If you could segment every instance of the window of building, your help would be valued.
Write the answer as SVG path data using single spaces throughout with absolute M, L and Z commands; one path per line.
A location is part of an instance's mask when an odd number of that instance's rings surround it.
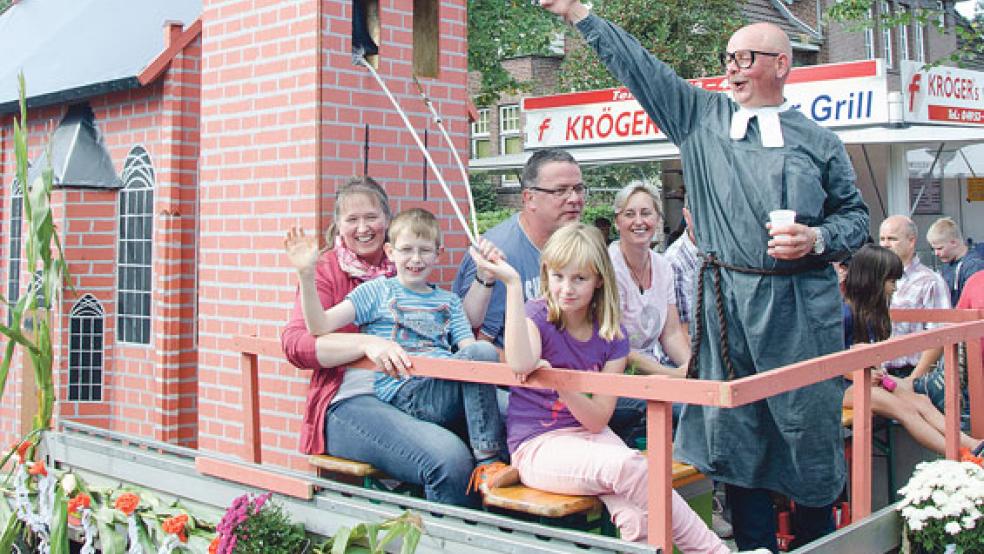
M 913 23 L 913 59 L 918 62 L 925 62 L 925 43 L 923 26 L 921 22 L 914 20 Z
M 897 30 L 899 37 L 899 60 L 904 61 L 910 59 L 909 51 L 910 45 L 908 24 L 900 24 Z M 907 8 L 906 10 L 911 17 L 911 11 Z
M 481 158 L 491 156 L 491 143 L 489 127 L 490 113 L 490 108 L 478 108 L 478 119 L 471 123 L 471 158 Z
M 881 22 L 881 39 L 883 50 L 883 57 L 885 58 L 887 67 L 894 67 L 894 58 L 891 27 Z M 880 5 L 881 15 L 886 16 L 891 15 L 891 10 L 888 2 L 883 1 Z
M 946 6 L 944 0 L 937 0 L 938 21 L 938 25 L 944 29 L 946 25 Z
M 151 270 L 154 172 L 149 155 L 143 147 L 135 146 L 125 160 L 122 178 L 124 185 L 119 197 L 119 208 L 120 220 L 118 252 L 118 337 L 121 342 L 150 344 Z
M 6 299 L 12 304 L 19 300 L 21 262 L 21 249 L 23 209 L 23 203 L 22 190 L 19 182 L 14 181 L 11 198 L 11 207 L 9 225 L 9 249 L 7 294 Z M 11 323 L 12 315 L 8 309 L 7 323 Z
M 379 0 L 359 0 L 352 3 L 352 42 L 353 50 L 361 50 L 365 55 L 367 61 L 375 67 L 378 67 L 378 56 L 380 40 L 380 25 Z
M 499 107 L 500 143 L 500 154 L 512 154 L 521 153 L 523 148 L 520 123 L 519 105 L 513 104 Z
M 436 78 L 439 73 L 439 47 L 440 37 L 439 4 L 438 0 L 413 0 L 413 47 L 412 54 L 414 74 L 418 76 Z
M 523 152 L 523 140 L 520 122 L 520 112 L 518 103 L 517 104 L 505 105 L 499 107 L 499 128 L 500 154 L 518 154 Z M 519 187 L 519 181 L 514 174 L 504 175 L 501 183 L 503 187 Z
M 70 315 L 70 333 L 68 401 L 102 401 L 102 380 L 104 353 L 103 348 L 104 312 L 99 302 L 91 294 L 86 294 L 74 306 Z
M 871 59 L 875 58 L 874 31 L 874 27 L 866 27 L 864 32 L 865 48 L 865 53 L 866 59 Z M 873 8 L 869 8 L 868 17 L 869 21 L 874 19 L 874 12 Z

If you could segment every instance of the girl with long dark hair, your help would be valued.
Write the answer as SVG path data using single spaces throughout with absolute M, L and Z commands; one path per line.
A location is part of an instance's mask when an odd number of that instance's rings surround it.
M 891 334 L 891 320 L 889 310 L 892 295 L 896 289 L 896 281 L 903 275 L 903 265 L 898 256 L 887 248 L 870 244 L 860 249 L 853 257 L 848 267 L 844 288 L 844 321 L 845 343 L 848 348 L 857 343 L 878 342 L 887 339 Z M 914 439 L 926 448 L 945 454 L 945 422 L 943 414 L 938 411 L 926 395 L 914 393 L 907 387 L 894 388 L 894 382 L 881 370 L 873 370 L 872 375 L 873 386 L 871 391 L 872 411 L 876 414 L 899 421 Z M 974 451 L 982 441 L 961 433 L 961 446 Z M 852 407 L 852 392 L 849 386 L 845 393 L 843 402 L 845 407 Z

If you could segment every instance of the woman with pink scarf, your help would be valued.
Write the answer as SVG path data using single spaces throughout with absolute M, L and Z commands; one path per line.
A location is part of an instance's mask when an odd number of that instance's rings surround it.
M 466 493 L 474 463 L 470 449 L 455 433 L 438 425 L 419 420 L 378 399 L 373 391 L 374 371 L 342 367 L 365 356 L 382 368 L 385 362 L 403 355 L 402 349 L 393 348 L 394 343 L 359 333 L 357 327 L 351 325 L 333 334 L 315 337 L 306 328 L 300 301 L 297 297 L 291 318 L 280 336 L 287 359 L 298 368 L 311 369 L 312 373 L 301 431 L 300 450 L 308 454 L 326 454 L 370 463 L 395 479 L 423 486 L 427 499 L 462 506 L 475 506 L 477 498 Z M 328 232 L 330 249 L 324 252 L 314 269 L 316 287 L 322 306 L 327 309 L 342 301 L 357 286 L 366 280 L 395 275 L 395 268 L 382 251 L 391 214 L 386 193 L 371 177 L 350 179 L 336 194 L 333 223 Z

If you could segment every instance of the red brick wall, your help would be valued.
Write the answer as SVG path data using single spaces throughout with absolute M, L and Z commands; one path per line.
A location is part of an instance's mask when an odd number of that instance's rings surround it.
M 149 152 L 155 174 L 152 334 L 151 345 L 116 344 L 116 304 L 118 221 L 118 195 L 116 191 L 69 188 L 55 189 L 52 202 L 75 292 L 67 291 L 61 306 L 59 325 L 55 325 L 55 364 L 60 416 L 130 434 L 193 446 L 196 442 L 194 303 L 195 250 L 200 41 L 194 41 L 176 59 L 160 79 L 146 87 L 88 99 L 98 128 L 119 174 L 129 151 L 138 144 Z M 69 316 L 76 302 L 85 293 L 96 297 L 105 312 L 104 335 L 103 398 L 101 402 L 67 402 Z M 0 404 L 0 443 L 7 444 L 17 435 L 20 395 L 20 368 L 11 371 L 7 393 Z M 30 159 L 38 157 L 42 145 L 63 116 L 65 106 L 31 110 Z M 4 187 L 2 223 L 8 226 L 10 190 L 14 175 L 10 122 L 4 121 L 0 181 Z M 9 241 L 4 240 L 0 278 L 6 291 Z M 22 290 L 27 278 L 22 276 Z
M 334 189 L 352 175 L 361 174 L 364 127 L 370 124 L 369 174 L 379 179 L 391 196 L 395 210 L 424 205 L 442 219 L 449 251 L 436 278 L 449 283 L 466 243 L 432 173 L 428 178 L 428 201 L 423 201 L 422 158 L 398 117 L 365 69 L 352 65 L 350 51 L 350 0 L 305 0 L 288 3 L 207 0 L 204 4 L 202 110 L 199 371 L 199 446 L 206 450 L 237 454 L 242 449 L 240 357 L 229 342 L 234 335 L 277 336 L 288 315 L 294 294 L 295 280 L 282 255 L 282 237 L 288 226 L 325 227 L 330 219 Z M 412 0 L 381 0 L 380 72 L 418 129 L 430 128 L 431 152 L 464 207 L 464 187 L 452 162 L 412 85 L 410 39 Z M 263 462 L 299 468 L 308 467 L 296 447 L 308 375 L 279 360 L 261 359 L 259 380 Z M 438 111 L 442 114 L 461 156 L 467 158 L 465 0 L 441 0 L 441 77 L 422 80 Z

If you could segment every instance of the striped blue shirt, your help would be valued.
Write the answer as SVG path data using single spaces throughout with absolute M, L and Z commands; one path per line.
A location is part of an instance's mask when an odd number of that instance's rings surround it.
M 459 296 L 434 286 L 429 293 L 418 293 L 404 287 L 397 277 L 365 282 L 354 289 L 347 297 L 354 305 L 356 314 L 354 323 L 360 327 L 361 332 L 394 341 L 403 347 L 411 355 L 445 358 L 452 357 L 451 347 L 468 338 L 474 338 Z M 378 373 L 375 382 L 376 396 L 387 403 L 407 380 L 391 378 L 383 373 Z

